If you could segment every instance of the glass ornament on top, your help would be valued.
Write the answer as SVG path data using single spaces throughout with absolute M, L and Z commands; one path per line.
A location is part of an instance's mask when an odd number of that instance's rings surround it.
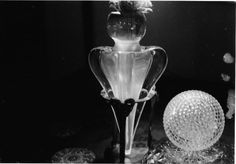
M 155 46 L 141 46 L 139 42 L 144 37 L 146 30 L 146 18 L 145 14 L 151 10 L 152 5 L 150 1 L 119 1 L 110 1 L 110 7 L 116 10 L 112 12 L 108 15 L 107 22 L 107 31 L 109 35 L 115 43 L 113 47 L 109 46 L 99 47 L 92 49 L 89 55 L 89 64 L 92 71 L 102 87 L 101 95 L 106 99 L 113 101 L 114 100 L 120 103 L 118 106 L 111 102 L 111 108 L 113 111 L 114 115 L 120 134 L 120 154 L 124 153 L 126 157 L 131 154 L 133 141 L 136 129 L 146 101 L 150 99 L 156 93 L 155 89 L 155 85 L 167 66 L 167 56 L 165 51 L 163 48 Z M 124 150 L 122 150 L 122 138 L 124 138 Z M 137 110 L 141 111 L 137 117 Z

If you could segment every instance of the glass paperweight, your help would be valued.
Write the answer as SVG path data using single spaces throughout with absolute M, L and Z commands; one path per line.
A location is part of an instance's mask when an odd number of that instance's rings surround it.
M 212 96 L 205 92 L 197 90 L 190 90 L 181 93 L 177 95 L 168 103 L 164 113 L 163 121 L 164 127 L 165 132 L 168 138 L 161 141 L 157 142 L 153 149 L 148 152 L 143 159 L 143 163 L 157 163 L 170 164 L 174 163 L 179 164 L 214 164 L 227 163 L 231 164 L 233 160 L 233 146 L 225 143 L 219 140 L 221 136 L 224 129 L 225 120 L 223 111 L 221 106 L 217 100 Z
M 92 49 L 89 55 L 89 64 L 92 71 L 100 83 L 103 89 L 101 93 L 104 98 L 112 101 L 111 105 L 120 134 L 125 137 L 125 156 L 129 156 L 131 153 L 133 140 L 139 120 L 145 105 L 145 101 L 149 100 L 155 93 L 155 84 L 161 76 L 167 65 L 167 56 L 165 50 L 157 46 L 141 46 L 139 43 L 145 34 L 146 30 L 146 20 L 145 13 L 148 9 L 140 7 L 139 1 L 114 1 L 112 4 L 116 11 L 112 11 L 108 16 L 107 21 L 107 31 L 109 35 L 115 43 L 113 47 L 107 46 L 103 47 L 99 47 Z M 120 143 L 124 142 L 121 136 Z M 121 144 L 121 149 L 123 149 Z
M 179 94 L 172 99 L 168 104 L 165 110 L 163 119 L 164 127 L 166 134 L 173 144 L 187 151 L 197 151 L 202 150 L 208 148 L 214 144 L 219 139 L 222 134 L 224 127 L 225 122 L 224 115 L 222 108 L 218 101 L 212 96 L 207 93 L 201 91 L 195 90 L 189 90 L 191 91 L 186 91 Z

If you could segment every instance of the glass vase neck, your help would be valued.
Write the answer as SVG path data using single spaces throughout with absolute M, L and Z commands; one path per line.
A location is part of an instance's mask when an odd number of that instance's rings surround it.
M 140 40 L 121 40 L 113 38 L 113 39 L 115 43 L 114 48 L 113 46 L 113 51 L 131 52 L 139 52 L 141 51 L 141 47 L 139 43 Z

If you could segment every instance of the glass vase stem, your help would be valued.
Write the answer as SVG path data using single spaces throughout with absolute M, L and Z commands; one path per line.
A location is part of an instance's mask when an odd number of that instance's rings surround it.
M 126 122 L 126 132 L 125 136 L 126 134 L 125 139 L 126 137 L 125 153 L 126 155 L 130 155 L 131 153 L 133 141 L 134 124 L 136 111 L 137 107 L 137 103 L 136 102 L 132 110 L 129 115 L 128 117 L 127 115 Z

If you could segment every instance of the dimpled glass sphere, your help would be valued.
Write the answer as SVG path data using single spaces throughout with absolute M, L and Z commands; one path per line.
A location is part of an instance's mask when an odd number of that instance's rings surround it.
M 181 93 L 175 96 L 168 104 L 165 110 L 163 120 L 164 124 L 164 128 L 167 136 L 174 145 L 187 151 L 197 151 L 202 150 L 208 148 L 218 141 L 223 131 L 225 122 L 224 118 L 224 114 L 221 106 L 217 100 L 212 96 L 207 93 L 201 91 L 195 90 L 190 90 Z

